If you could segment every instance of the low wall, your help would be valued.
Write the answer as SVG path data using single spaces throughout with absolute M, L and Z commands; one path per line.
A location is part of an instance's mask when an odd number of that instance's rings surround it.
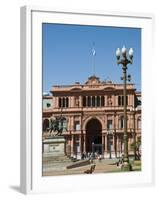
M 87 160 L 78 161 L 72 164 L 67 166 L 67 167 L 65 168 L 70 169 L 83 166 L 91 164 L 89 159 L 85 159 Z

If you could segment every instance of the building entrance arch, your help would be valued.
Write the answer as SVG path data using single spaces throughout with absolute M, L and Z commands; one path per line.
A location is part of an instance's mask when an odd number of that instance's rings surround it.
M 97 153 L 102 154 L 103 149 L 102 148 L 102 125 L 100 121 L 98 119 L 94 118 L 92 119 L 91 119 L 87 122 L 86 127 L 86 151 L 87 153 L 94 152 L 92 153 L 99 152 Z

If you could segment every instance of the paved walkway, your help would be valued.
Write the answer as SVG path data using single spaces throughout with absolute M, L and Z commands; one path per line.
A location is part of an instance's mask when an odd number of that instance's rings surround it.
M 69 163 L 65 162 L 66 163 L 53 163 L 46 166 L 44 163 L 43 172 L 43 176 L 54 176 L 63 175 L 80 174 L 84 174 L 84 171 L 88 169 L 90 169 L 90 165 L 79 167 L 71 169 L 66 169 L 66 166 L 70 165 L 70 161 Z M 115 163 L 117 162 L 117 159 L 104 159 L 100 161 L 96 160 L 94 160 L 94 162 L 96 165 L 94 173 L 102 173 L 115 172 L 120 171 L 120 168 L 117 167 Z

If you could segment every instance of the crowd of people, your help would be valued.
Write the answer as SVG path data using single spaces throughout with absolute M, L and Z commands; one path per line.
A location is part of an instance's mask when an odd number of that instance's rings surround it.
M 100 162 L 102 159 L 102 155 L 97 152 L 92 153 L 94 152 L 87 152 L 89 153 L 83 152 L 82 155 L 81 159 L 83 160 L 86 159 L 91 159 L 89 160 L 98 159 Z

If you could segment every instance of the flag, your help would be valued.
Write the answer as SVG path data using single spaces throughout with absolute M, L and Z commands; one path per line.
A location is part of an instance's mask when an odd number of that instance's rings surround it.
M 93 47 L 92 52 L 93 56 L 96 56 L 96 52 L 94 48 Z

